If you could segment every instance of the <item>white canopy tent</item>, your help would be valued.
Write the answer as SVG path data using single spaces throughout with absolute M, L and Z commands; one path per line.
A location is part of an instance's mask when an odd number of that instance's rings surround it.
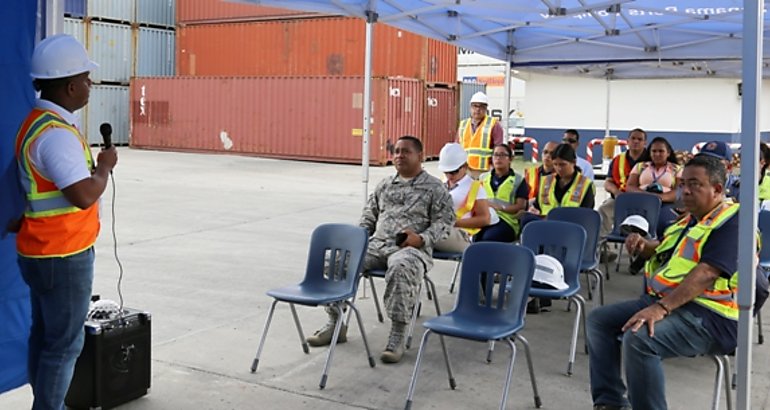
M 768 60 L 770 53 L 764 42 L 764 24 L 769 18 L 764 11 L 764 0 L 577 0 L 319 0 L 311 1 L 275 0 L 237 0 L 246 3 L 358 17 L 367 20 L 367 48 L 363 148 L 362 154 L 364 195 L 368 189 L 369 88 L 372 40 L 371 24 L 382 23 L 453 44 L 504 61 L 519 69 L 546 71 L 557 67 L 562 72 L 612 79 L 638 78 L 726 77 L 743 79 L 742 114 L 742 150 L 741 203 L 745 205 L 739 217 L 741 236 L 739 240 L 739 294 L 738 387 L 737 404 L 739 409 L 750 409 L 752 317 L 756 239 L 752 233 L 757 225 L 758 146 L 759 142 L 758 101 L 761 79 L 770 75 Z M 505 105 L 509 104 L 510 70 L 506 70 Z

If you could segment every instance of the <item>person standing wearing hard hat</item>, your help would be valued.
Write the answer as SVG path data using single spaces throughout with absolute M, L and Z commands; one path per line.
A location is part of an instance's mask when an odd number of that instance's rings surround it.
M 115 147 L 101 151 L 95 162 L 87 142 L 73 124 L 76 118 L 73 113 L 87 104 L 91 85 L 88 73 L 99 66 L 90 60 L 84 47 L 72 36 L 61 34 L 46 38 L 37 45 L 32 56 L 31 73 L 35 89 L 40 92 L 40 99 L 21 125 L 17 134 L 15 150 L 20 174 L 20 181 L 26 195 L 26 208 L 23 215 L 9 227 L 17 232 L 17 247 L 21 272 L 31 291 L 32 325 L 29 343 L 29 379 L 34 395 L 33 409 L 63 409 L 65 396 L 73 375 L 75 363 L 84 344 L 84 321 L 87 314 L 91 295 L 94 260 L 93 246 L 99 231 L 98 201 L 106 187 L 109 175 L 118 160 Z
M 496 118 L 487 115 L 488 97 L 482 92 L 476 92 L 470 100 L 471 116 L 461 121 L 458 129 L 457 140 L 468 154 L 468 167 L 473 178 L 477 178 L 483 172 L 490 170 L 492 160 L 493 148 L 497 145 L 505 143 L 504 138 L 504 131 Z

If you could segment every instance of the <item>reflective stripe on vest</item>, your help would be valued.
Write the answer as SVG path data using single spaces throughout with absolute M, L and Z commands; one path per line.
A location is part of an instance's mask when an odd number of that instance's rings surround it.
M 491 145 L 492 140 L 491 133 L 493 126 L 497 123 L 497 119 L 493 117 L 486 116 L 473 133 L 472 128 L 472 121 L 469 119 L 463 120 L 460 125 L 460 143 L 468 154 L 468 165 L 472 170 L 486 171 L 490 169 L 491 160 L 493 152 Z
M 627 153 L 624 153 L 617 156 L 615 161 L 613 161 L 613 167 L 612 172 L 613 182 L 615 182 L 621 192 L 626 192 L 626 187 L 627 179 L 631 169 L 630 163 L 626 157 Z
M 673 291 L 699 262 L 703 249 L 712 231 L 718 228 L 738 212 L 739 205 L 722 203 L 703 218 L 684 235 L 677 245 L 676 241 L 687 227 L 693 217 L 689 216 L 680 220 L 668 228 L 665 232 L 663 240 L 655 250 L 656 255 L 669 251 L 676 246 L 669 260 L 660 265 L 656 257 L 649 258 L 645 266 L 645 274 L 647 278 L 647 292 L 653 295 L 662 297 Z M 712 286 L 696 297 L 693 301 L 727 318 L 737 320 L 738 316 L 738 309 L 736 295 L 737 289 L 731 282 L 732 278 L 738 276 L 736 271 L 729 279 L 722 277 L 717 278 Z
M 465 215 L 472 211 L 476 201 L 477 197 L 478 191 L 481 185 L 480 181 L 476 180 L 472 180 L 471 186 L 467 195 L 463 203 L 459 207 L 456 211 L 456 219 L 459 220 Z M 460 228 L 466 231 L 471 235 L 473 235 L 481 230 L 478 228 Z
M 557 201 L 555 196 L 556 180 L 556 174 L 552 173 L 546 177 L 539 191 L 538 200 L 540 207 L 540 213 L 544 216 L 548 214 L 553 208 L 560 207 L 579 207 L 591 186 L 590 179 L 582 175 L 581 173 L 577 173 L 570 186 L 562 198 L 561 202 Z
M 770 199 L 770 172 L 766 172 L 763 177 L 759 185 L 758 193 L 758 197 L 759 201 L 767 200 Z
M 510 176 L 498 186 L 497 192 L 493 191 L 491 186 L 492 172 L 484 174 L 480 177 L 488 198 L 493 198 L 507 202 L 509 204 L 515 204 L 516 200 L 515 195 L 524 179 L 518 174 L 514 174 Z M 519 219 L 509 213 L 500 210 L 497 215 L 512 227 L 518 235 L 519 230 Z
M 81 209 L 71 204 L 53 182 L 38 171 L 30 160 L 30 147 L 44 131 L 50 128 L 63 128 L 73 133 L 81 143 L 85 162 L 89 169 L 94 165 L 90 149 L 77 130 L 66 122 L 54 112 L 40 109 L 33 109 L 22 124 L 16 137 L 16 155 L 20 172 L 20 180 L 26 193 L 27 205 L 21 227 L 17 235 L 17 249 L 20 255 L 34 258 L 47 257 L 64 257 L 84 251 L 93 245 L 99 232 L 98 204 L 94 203 L 88 209 Z

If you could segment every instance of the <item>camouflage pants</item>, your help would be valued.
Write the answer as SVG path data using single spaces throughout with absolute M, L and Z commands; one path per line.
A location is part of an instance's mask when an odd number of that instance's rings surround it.
M 363 270 L 380 269 L 387 269 L 385 277 L 386 286 L 384 296 L 385 309 L 389 318 L 394 322 L 408 323 L 411 319 L 412 311 L 418 290 L 426 270 L 425 256 L 421 251 L 412 247 L 401 248 L 392 253 L 392 248 L 376 248 L 370 245 L 364 258 Z M 327 306 L 326 311 L 332 320 L 336 320 L 336 312 Z

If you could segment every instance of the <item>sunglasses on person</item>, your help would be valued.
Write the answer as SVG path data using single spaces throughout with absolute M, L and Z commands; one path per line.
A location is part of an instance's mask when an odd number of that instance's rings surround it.
M 564 138 L 563 137 L 562 142 L 565 143 L 573 144 L 578 142 L 578 140 L 573 138 Z

